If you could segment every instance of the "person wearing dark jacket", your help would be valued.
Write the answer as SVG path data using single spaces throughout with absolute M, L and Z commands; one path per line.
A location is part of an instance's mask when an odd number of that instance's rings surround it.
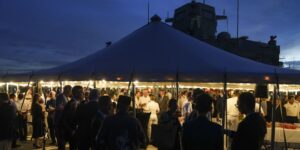
M 92 150 L 97 150 L 101 149 L 101 142 L 99 136 L 102 124 L 105 118 L 111 115 L 112 115 L 112 102 L 110 97 L 108 96 L 101 96 L 99 99 L 98 103 L 99 107 L 100 108 L 92 119 L 91 124 L 91 135 L 90 139 L 93 139 L 94 141 L 94 143 L 92 143 Z
M 74 86 L 72 89 L 72 99 L 65 105 L 62 118 L 64 134 L 65 143 L 63 143 L 63 147 L 61 148 L 65 149 L 65 146 L 66 142 L 69 142 L 70 148 L 70 150 L 75 150 L 77 149 L 76 132 L 76 121 L 77 123 L 76 116 L 76 112 L 80 102 L 84 100 L 84 96 L 83 87 L 81 86 Z
M 52 143 L 50 144 L 52 145 L 56 145 L 55 131 L 54 128 L 54 114 L 56 105 L 55 102 L 56 104 L 55 96 L 55 92 L 53 91 L 51 91 L 49 97 L 50 95 L 50 99 L 46 102 L 46 110 L 48 113 L 47 119 L 48 127 L 50 131 L 50 135 Z
M 129 115 L 129 113 L 128 113 L 131 101 L 131 98 L 126 96 L 120 96 L 118 102 L 117 109 L 117 113 L 116 115 L 107 117 L 103 122 L 103 124 L 98 137 L 102 146 L 102 149 L 107 150 L 138 150 L 140 146 L 141 145 L 145 144 L 146 140 L 146 137 L 142 127 L 139 121 L 135 118 Z
M 0 93 L 0 149 L 3 150 L 11 150 L 12 142 L 12 141 L 14 137 L 14 123 L 16 119 L 16 114 L 15 109 L 7 94 L 8 93 Z
M 32 118 L 32 122 L 33 130 L 32 137 L 34 140 L 33 147 L 36 148 L 41 148 L 41 140 L 45 133 L 45 108 L 41 105 L 43 104 L 43 100 L 40 95 L 36 93 L 33 98 L 32 103 L 31 110 Z
M 198 117 L 195 119 L 185 123 L 183 126 L 182 141 L 182 145 L 184 150 L 195 150 L 199 149 L 212 150 L 223 150 L 224 147 L 223 142 L 223 136 L 222 127 L 216 123 L 210 122 L 206 116 L 208 112 L 212 111 L 212 97 L 211 97 L 207 94 L 201 94 L 194 100 L 196 104 L 196 106 L 195 107 L 198 113 Z
M 77 130 L 76 132 L 78 144 L 78 150 L 86 150 L 91 148 L 93 143 L 94 139 L 91 138 L 91 123 L 92 119 L 96 114 L 99 109 L 98 100 L 100 93 L 97 89 L 92 89 L 89 95 L 88 101 L 86 100 L 85 99 L 85 103 L 81 103 L 78 107 L 77 111 L 76 112 L 76 116 Z
M 173 141 L 171 140 L 169 141 L 173 143 L 174 143 L 171 147 L 173 148 L 165 148 L 164 146 L 160 145 L 158 145 L 158 150 L 179 150 L 180 148 L 180 139 L 181 125 L 178 119 L 179 118 L 181 114 L 178 110 L 177 100 L 175 99 L 171 99 L 168 104 L 168 111 L 161 114 L 158 124 L 161 125 L 170 126 L 168 127 L 176 129 L 174 131 L 176 132 L 173 137 L 170 137 L 170 139 L 174 139 Z M 159 139 L 154 139 L 155 142 L 155 140 L 157 141 Z
M 63 89 L 63 93 L 59 94 L 56 98 L 56 104 L 54 118 L 55 132 L 57 140 L 58 148 L 58 150 L 64 150 L 65 148 L 65 142 L 63 126 L 63 120 L 62 122 L 63 113 L 65 106 L 69 100 L 68 100 L 71 96 L 72 94 L 71 89 L 72 91 L 72 87 L 69 85 L 65 85 Z
M 286 122 L 286 108 L 282 105 L 280 100 L 278 98 L 276 101 L 275 116 L 275 121 L 278 122 Z
M 232 146 L 232 150 L 260 150 L 263 143 L 266 132 L 266 123 L 264 119 L 259 113 L 255 113 L 254 111 L 255 105 L 255 98 L 253 94 L 248 92 L 244 92 L 246 93 L 243 93 L 238 97 L 237 106 L 241 114 L 245 114 L 247 116 L 246 117 L 243 121 L 239 123 L 237 131 L 233 136 Z

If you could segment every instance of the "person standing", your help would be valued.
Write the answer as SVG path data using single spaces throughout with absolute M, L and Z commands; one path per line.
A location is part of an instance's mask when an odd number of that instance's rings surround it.
M 14 135 L 14 122 L 16 119 L 16 114 L 15 109 L 7 94 L 8 93 L 0 93 L 0 134 L 0 149 L 3 150 L 11 150 L 12 148 L 12 142 Z
M 183 107 L 186 102 L 188 102 L 187 93 L 187 91 L 183 91 L 180 95 L 178 101 L 179 110 L 182 111 Z
M 92 135 L 93 134 L 91 128 L 92 127 L 91 123 L 93 118 L 96 114 L 99 109 L 98 101 L 100 94 L 100 92 L 96 89 L 94 89 L 90 91 L 89 97 L 89 101 L 87 101 L 84 103 L 80 103 L 77 109 L 76 114 L 76 119 L 77 130 L 76 132 L 78 144 L 78 150 L 86 150 L 91 148 L 94 139 Z
M 289 123 L 298 123 L 298 119 L 300 110 L 299 106 L 295 101 L 295 97 L 293 96 L 289 96 L 288 98 L 288 102 L 283 106 L 286 108 L 286 121 Z
M 192 99 L 192 94 L 190 91 L 187 95 L 188 102 L 187 100 L 187 102 L 183 104 L 182 113 L 182 117 L 183 115 L 184 119 L 187 119 L 190 114 L 193 110 L 192 105 L 193 97 Z
M 32 121 L 33 130 L 32 137 L 34 140 L 33 146 L 35 149 L 38 148 L 42 148 L 41 145 L 41 140 L 45 133 L 45 108 L 42 106 L 44 102 L 40 95 L 36 93 L 33 98 L 31 109 Z
M 72 95 L 72 87 L 69 85 L 65 85 L 63 89 L 63 93 L 59 94 L 56 99 L 56 104 L 54 118 L 55 132 L 57 140 L 58 148 L 58 150 L 64 150 L 65 148 L 65 142 L 64 133 L 65 131 L 63 129 L 63 120 L 62 122 L 63 113 L 65 106 L 69 100 L 69 96 L 70 98 Z
M 113 114 L 112 109 L 112 102 L 110 97 L 108 96 L 101 96 L 99 99 L 98 103 L 99 109 L 93 118 L 91 124 L 91 139 L 93 139 L 95 140 L 93 144 L 92 142 L 92 150 L 97 150 L 101 149 L 102 146 L 101 143 L 99 136 L 102 124 L 105 118 Z
M 143 91 L 143 95 L 139 98 L 139 103 L 140 107 L 143 111 L 147 111 L 147 105 L 148 103 L 151 99 L 150 98 L 148 89 L 144 89 Z
M 263 144 L 265 135 L 267 130 L 266 127 L 266 122 L 262 116 L 258 113 L 254 113 L 255 105 L 255 98 L 253 94 L 249 92 L 245 92 L 245 93 L 240 94 L 239 98 L 238 96 L 237 107 L 238 109 L 241 114 L 245 114 L 246 118 L 238 124 L 237 132 L 233 134 L 233 138 L 231 146 L 232 150 L 260 150 L 262 145 Z
M 183 126 L 182 141 L 183 149 L 186 150 L 194 150 L 198 149 L 213 150 L 221 150 L 224 148 L 223 141 L 223 136 L 222 127 L 219 125 L 215 123 L 209 121 L 207 117 L 206 117 L 208 112 L 212 111 L 212 97 L 205 93 L 198 96 L 195 101 L 196 105 L 195 107 L 197 112 L 198 112 L 198 118 L 195 119 L 185 123 Z
M 150 141 L 151 139 L 151 133 L 152 129 L 151 131 L 152 124 L 158 124 L 158 114 L 160 111 L 158 103 L 154 101 L 155 99 L 155 97 L 154 96 L 150 96 L 151 98 L 152 99 L 148 102 L 147 107 L 147 108 L 150 112 L 151 113 L 150 116 L 148 124 L 148 128 L 147 133 L 148 131 L 148 137 Z
M 19 135 L 18 130 L 19 126 L 18 123 L 18 119 L 16 119 L 14 123 L 14 128 L 15 126 L 14 131 L 14 137 L 12 143 L 12 148 L 16 148 L 21 146 L 17 144 L 18 137 Z M 18 113 L 17 104 L 16 105 L 17 100 L 16 95 L 12 93 L 12 94 L 9 95 L 9 98 L 14 107 L 15 111 L 15 113 Z
M 167 95 L 166 97 L 166 92 L 164 90 L 160 90 L 159 93 L 159 95 L 157 99 L 157 103 L 158 103 L 160 108 L 160 112 L 166 112 L 168 109 L 168 105 L 169 99 Z
M 179 121 L 179 117 L 182 115 L 177 111 L 178 109 L 178 104 L 176 99 L 170 99 L 169 103 L 168 104 L 168 108 L 169 108 L 167 112 L 163 112 L 160 117 L 159 122 L 160 125 L 164 125 L 169 127 L 170 129 L 173 128 L 174 130 L 174 135 L 172 132 L 171 134 L 175 136 L 169 138 L 171 139 L 167 141 L 172 143 L 171 147 L 165 148 L 164 145 L 158 145 L 158 150 L 179 150 L 180 148 L 180 139 L 181 125 Z M 153 139 L 157 141 L 159 140 L 157 139 Z
M 145 144 L 146 140 L 144 132 L 142 127 L 139 121 L 135 118 L 129 115 L 129 109 L 131 101 L 131 98 L 127 96 L 120 96 L 118 100 L 117 110 L 117 114 L 116 115 L 107 117 L 103 122 L 103 124 L 98 137 L 101 145 L 102 145 L 102 149 L 107 150 L 122 150 L 120 149 L 129 150 L 138 150 L 140 146 L 141 145 Z
M 18 130 L 20 141 L 26 141 L 27 139 L 27 116 L 30 109 L 30 104 L 29 100 L 24 99 L 24 96 L 21 92 L 18 96 L 18 99 L 16 103 L 17 108 L 18 112 L 18 117 L 17 115 L 18 121 Z M 23 107 L 22 105 L 23 103 Z
M 52 141 L 51 145 L 56 145 L 55 129 L 54 126 L 54 116 L 56 104 L 56 100 L 55 97 L 56 93 L 53 91 L 52 90 L 49 94 L 49 98 L 50 98 L 46 103 L 46 110 L 48 113 L 47 119 L 48 125 L 48 129 L 49 127 L 51 140 Z
M 63 118 L 62 118 L 64 134 L 65 143 L 63 143 L 63 148 L 65 148 L 66 141 L 67 142 L 69 142 L 70 148 L 70 150 L 76 150 L 77 148 L 77 143 L 76 138 L 77 138 L 75 134 L 77 125 L 76 122 L 77 122 L 76 117 L 76 112 L 79 105 L 83 100 L 84 102 L 84 94 L 83 87 L 81 86 L 74 86 L 72 89 L 72 98 L 65 106 L 63 113 Z

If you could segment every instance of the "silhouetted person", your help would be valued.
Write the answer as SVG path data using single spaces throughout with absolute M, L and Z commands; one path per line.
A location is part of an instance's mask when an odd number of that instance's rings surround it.
M 30 109 L 30 104 L 29 104 L 30 102 L 29 101 L 24 99 L 24 96 L 21 92 L 18 96 L 18 100 L 17 100 L 16 104 L 18 111 L 18 131 L 19 137 L 21 141 L 26 141 L 27 137 L 27 114 Z M 24 100 L 24 104 L 23 102 Z M 23 104 L 23 106 L 21 105 Z M 22 106 L 22 109 L 21 107 Z
M 206 116 L 208 112 L 212 111 L 212 103 L 213 99 L 207 94 L 201 94 L 194 100 L 196 104 L 195 108 L 198 113 L 198 117 L 197 118 L 186 123 L 185 123 L 183 127 L 182 140 L 183 149 L 186 150 L 195 150 L 199 149 L 212 150 L 222 150 L 224 145 L 223 144 L 223 136 L 222 127 L 216 123 L 210 122 Z
M 169 141 L 171 142 L 175 143 L 174 144 L 172 148 L 169 150 L 178 150 L 180 149 L 180 145 L 179 134 L 181 130 L 181 125 L 178 119 L 178 116 L 179 118 L 181 114 L 176 110 L 178 109 L 177 100 L 175 99 L 171 99 L 168 104 L 168 108 L 169 108 L 167 112 L 162 113 L 160 118 L 159 120 L 159 124 L 169 125 L 174 128 L 176 128 L 176 132 L 175 137 L 170 137 L 170 139 L 174 139 L 176 141 Z M 158 148 L 159 150 L 162 149 L 166 150 L 165 148 L 161 148 L 158 144 Z
M 54 119 L 55 131 L 58 144 L 58 150 L 64 150 L 65 148 L 65 140 L 64 135 L 63 124 L 62 117 L 65 106 L 69 100 L 68 100 L 70 96 L 71 98 L 72 92 L 72 87 L 69 85 L 65 85 L 63 89 L 63 93 L 59 94 L 56 99 L 56 105 Z
M 19 125 L 18 124 L 18 120 L 16 119 L 14 123 L 15 128 L 14 129 L 14 137 L 12 143 L 12 148 L 16 148 L 20 146 L 20 145 L 17 144 L 17 140 L 19 135 L 18 132 Z M 9 98 L 15 108 L 16 113 L 18 110 L 17 111 L 17 106 L 16 104 L 17 100 L 16 95 L 12 93 L 13 94 L 9 94 Z
M 53 91 L 51 91 L 49 97 L 50 95 L 50 99 L 46 102 L 46 110 L 48 113 L 47 119 L 48 127 L 50 131 L 50 133 L 51 141 L 52 141 L 51 145 L 56 145 L 55 131 L 54 120 L 54 116 L 56 104 L 56 100 L 55 97 L 56 93 Z
M 12 142 L 14 135 L 14 131 L 15 125 L 14 123 L 16 119 L 16 114 L 15 109 L 7 94 L 8 93 L 0 93 L 0 149 L 3 150 L 11 150 Z
M 188 121 L 190 121 L 197 118 L 198 116 L 197 110 L 195 109 L 195 105 L 192 104 L 192 112 L 190 112 L 190 113 L 185 119 L 186 123 Z M 197 99 L 196 98 L 200 95 L 204 93 L 204 91 L 199 88 L 195 89 L 193 91 L 192 98 L 193 96 L 193 101 Z
M 237 105 L 239 112 L 246 115 L 245 119 L 239 123 L 237 131 L 234 135 L 231 147 L 232 147 L 232 150 L 260 150 L 263 143 L 266 132 L 266 123 L 264 119 L 259 113 L 255 113 L 254 111 L 255 107 L 255 98 L 252 93 L 246 92 L 241 94 L 238 98 Z
M 112 102 L 110 97 L 108 96 L 101 96 L 99 99 L 98 104 L 99 108 L 100 108 L 92 119 L 91 128 L 91 133 L 90 138 L 94 141 L 92 144 L 92 148 L 93 150 L 97 150 L 101 149 L 101 142 L 99 138 L 100 130 L 104 119 L 109 116 L 113 114 L 112 111 Z
M 141 145 L 145 143 L 146 139 L 145 134 L 141 125 L 139 121 L 135 118 L 129 115 L 128 113 L 131 101 L 131 98 L 126 96 L 120 96 L 118 102 L 117 109 L 117 113 L 116 115 L 107 117 L 103 122 L 102 129 L 100 130 L 99 137 L 100 143 L 103 147 L 103 149 L 108 150 L 124 150 L 122 149 L 131 150 L 138 150 L 140 146 Z
M 31 111 L 32 117 L 32 123 L 33 129 L 32 138 L 34 139 L 33 146 L 35 148 L 41 148 L 41 140 L 45 133 L 45 109 L 43 106 L 43 100 L 40 95 L 36 93 L 33 98 L 32 103 Z
M 76 150 L 77 148 L 77 143 L 75 134 L 76 132 L 76 112 L 80 102 L 84 100 L 84 96 L 83 87 L 81 86 L 74 86 L 72 89 L 72 98 L 65 106 L 63 113 L 63 119 L 62 117 L 63 124 L 64 136 L 65 140 L 63 144 L 63 148 L 65 148 L 66 141 L 67 142 L 69 142 L 70 150 Z
M 286 109 L 283 105 L 282 107 L 281 100 L 279 99 L 276 100 L 275 116 L 275 121 L 278 122 L 286 122 Z M 272 113 L 271 111 L 270 115 Z
M 168 104 L 169 100 L 168 96 L 167 96 L 165 91 L 164 90 L 160 90 L 159 92 L 159 96 L 158 96 L 157 100 L 156 100 L 159 105 L 160 109 L 160 112 L 166 112 L 168 109 Z
M 92 140 L 91 131 L 92 133 L 91 129 L 92 125 L 91 126 L 92 119 L 96 114 L 99 109 L 98 100 L 98 99 L 100 95 L 99 91 L 97 89 L 93 89 L 89 94 L 89 101 L 85 100 L 85 102 L 80 104 L 77 109 L 76 116 L 77 129 L 76 134 L 78 138 L 77 137 L 78 149 L 81 150 L 86 150 L 91 148 L 94 137 Z

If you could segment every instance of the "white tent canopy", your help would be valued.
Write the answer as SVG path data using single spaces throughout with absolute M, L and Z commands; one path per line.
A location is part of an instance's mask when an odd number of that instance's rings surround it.
M 278 75 L 280 83 L 300 83 L 300 71 L 285 69 L 260 63 L 244 58 L 240 57 L 217 48 L 183 33 L 162 22 L 155 17 L 152 22 L 142 27 L 110 46 L 98 51 L 95 53 L 74 62 L 50 69 L 42 70 L 27 74 L 11 75 L 6 75 L 1 79 L 5 81 L 28 81 L 29 79 L 35 81 L 42 80 L 46 81 L 55 80 L 100 80 L 123 81 L 136 80 L 149 82 L 166 81 L 195 82 L 224 82 L 225 72 L 227 77 L 227 82 L 245 82 L 254 83 L 263 82 L 267 79 L 271 82 L 275 82 L 275 73 Z M 32 75 L 32 79 L 28 77 Z

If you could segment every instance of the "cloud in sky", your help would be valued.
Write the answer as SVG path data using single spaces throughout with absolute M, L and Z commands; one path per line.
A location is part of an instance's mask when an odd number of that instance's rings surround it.
M 140 27 L 147 23 L 147 3 L 150 2 L 150 15 L 156 14 L 160 15 L 163 19 L 167 17 L 167 13 L 171 17 L 176 8 L 190 1 L 191 0 L 94 0 L 87 0 L 83 1 L 79 0 L 70 1 L 64 0 L 46 0 L 42 1 L 34 0 L 29 1 L 19 0 L 10 1 L 4 0 L 0 0 L 0 33 L 0 66 L 2 70 L 9 69 L 37 69 L 51 67 L 70 62 L 90 54 L 104 47 L 106 41 L 110 41 L 115 42 Z M 253 40 L 268 42 L 269 36 L 274 34 L 278 36 L 278 42 L 281 46 L 281 52 L 286 58 L 299 55 L 298 49 L 300 48 L 300 26 L 298 6 L 300 6 L 300 0 L 240 0 L 240 35 L 247 35 Z M 206 0 L 206 3 L 215 6 L 217 14 L 222 14 L 224 8 L 229 18 L 229 30 L 234 38 L 236 29 L 236 0 Z M 218 32 L 226 30 L 226 23 L 221 21 L 218 27 Z

